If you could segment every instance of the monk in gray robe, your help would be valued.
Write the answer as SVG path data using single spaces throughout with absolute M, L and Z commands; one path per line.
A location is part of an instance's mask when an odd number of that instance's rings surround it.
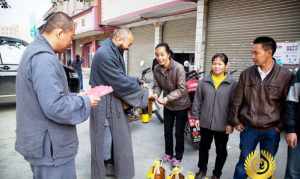
M 113 93 L 102 98 L 97 108 L 93 109 L 91 113 L 90 127 L 91 149 L 91 179 L 105 179 L 105 170 L 103 154 L 104 144 L 105 119 L 108 121 L 112 136 L 115 173 L 117 179 L 132 179 L 134 176 L 134 167 L 132 143 L 128 120 L 123 108 L 123 103 L 136 107 L 146 107 L 148 99 L 148 92 L 140 87 L 138 79 L 126 75 L 125 65 L 123 57 L 123 51 L 128 49 L 133 42 L 133 35 L 128 29 L 118 29 L 113 34 L 112 39 L 105 40 L 95 54 L 92 65 L 91 70 L 90 85 L 93 87 L 99 85 L 111 85 L 114 91 Z

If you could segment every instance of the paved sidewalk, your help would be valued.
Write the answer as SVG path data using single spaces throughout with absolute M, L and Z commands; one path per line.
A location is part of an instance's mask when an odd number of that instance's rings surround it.
M 30 167 L 19 154 L 15 152 L 14 148 L 15 138 L 15 108 L 14 104 L 9 106 L 0 106 L 0 129 L 1 133 L 0 138 L 0 179 L 28 179 L 32 178 Z M 132 137 L 134 148 L 134 152 L 136 172 L 135 179 L 144 179 L 148 169 L 154 160 L 160 158 L 163 154 L 164 148 L 163 125 L 158 120 L 154 119 L 151 123 L 143 124 L 138 121 L 131 124 L 132 132 Z M 77 173 L 78 179 L 90 179 L 90 152 L 89 129 L 89 123 L 88 121 L 78 126 L 79 144 L 79 151 L 76 160 Z M 228 144 L 228 158 L 224 167 L 222 179 L 231 179 L 233 175 L 235 165 L 239 156 L 239 135 L 236 131 L 230 137 Z M 183 162 L 183 169 L 185 174 L 188 171 L 196 171 L 197 167 L 196 166 L 198 158 L 198 151 L 192 148 L 188 140 L 186 140 L 185 151 Z M 283 179 L 286 165 L 286 144 L 282 137 L 279 150 L 276 158 L 277 160 L 277 164 L 276 179 Z M 211 175 L 215 157 L 215 148 L 213 143 L 210 153 L 210 158 L 208 166 L 208 175 Z M 85 78 L 85 86 L 87 86 L 87 81 Z M 167 165 L 166 169 L 170 169 Z

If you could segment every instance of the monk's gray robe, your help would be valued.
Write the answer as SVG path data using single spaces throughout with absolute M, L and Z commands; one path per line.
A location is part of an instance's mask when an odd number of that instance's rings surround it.
M 134 107 L 147 107 L 148 92 L 140 87 L 137 79 L 126 75 L 125 67 L 122 52 L 114 45 L 110 39 L 108 39 L 102 43 L 100 48 L 97 51 L 93 59 L 91 70 L 90 85 L 93 87 L 99 85 L 110 85 L 114 89 L 113 93 L 101 98 L 101 101 L 97 108 L 93 109 L 91 113 L 90 127 L 91 149 L 91 179 L 105 179 L 105 170 L 103 152 L 104 144 L 105 118 L 109 123 L 113 140 L 113 151 L 115 172 L 117 179 L 131 179 L 134 175 L 134 167 L 132 143 L 130 131 L 127 117 L 123 109 L 122 101 Z

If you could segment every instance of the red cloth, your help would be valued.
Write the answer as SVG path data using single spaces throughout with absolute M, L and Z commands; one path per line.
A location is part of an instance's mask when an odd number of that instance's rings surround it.
M 97 86 L 88 90 L 87 93 L 89 95 L 100 97 L 104 96 L 112 92 L 113 92 L 113 90 L 111 86 L 105 86 L 99 85 L 101 86 Z

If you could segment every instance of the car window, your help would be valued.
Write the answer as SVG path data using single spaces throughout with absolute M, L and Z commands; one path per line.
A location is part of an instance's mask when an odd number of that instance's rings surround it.
M 0 37 L 0 63 L 3 64 L 19 64 L 22 55 L 27 45 L 27 43 L 23 41 L 16 39 L 12 38 Z

